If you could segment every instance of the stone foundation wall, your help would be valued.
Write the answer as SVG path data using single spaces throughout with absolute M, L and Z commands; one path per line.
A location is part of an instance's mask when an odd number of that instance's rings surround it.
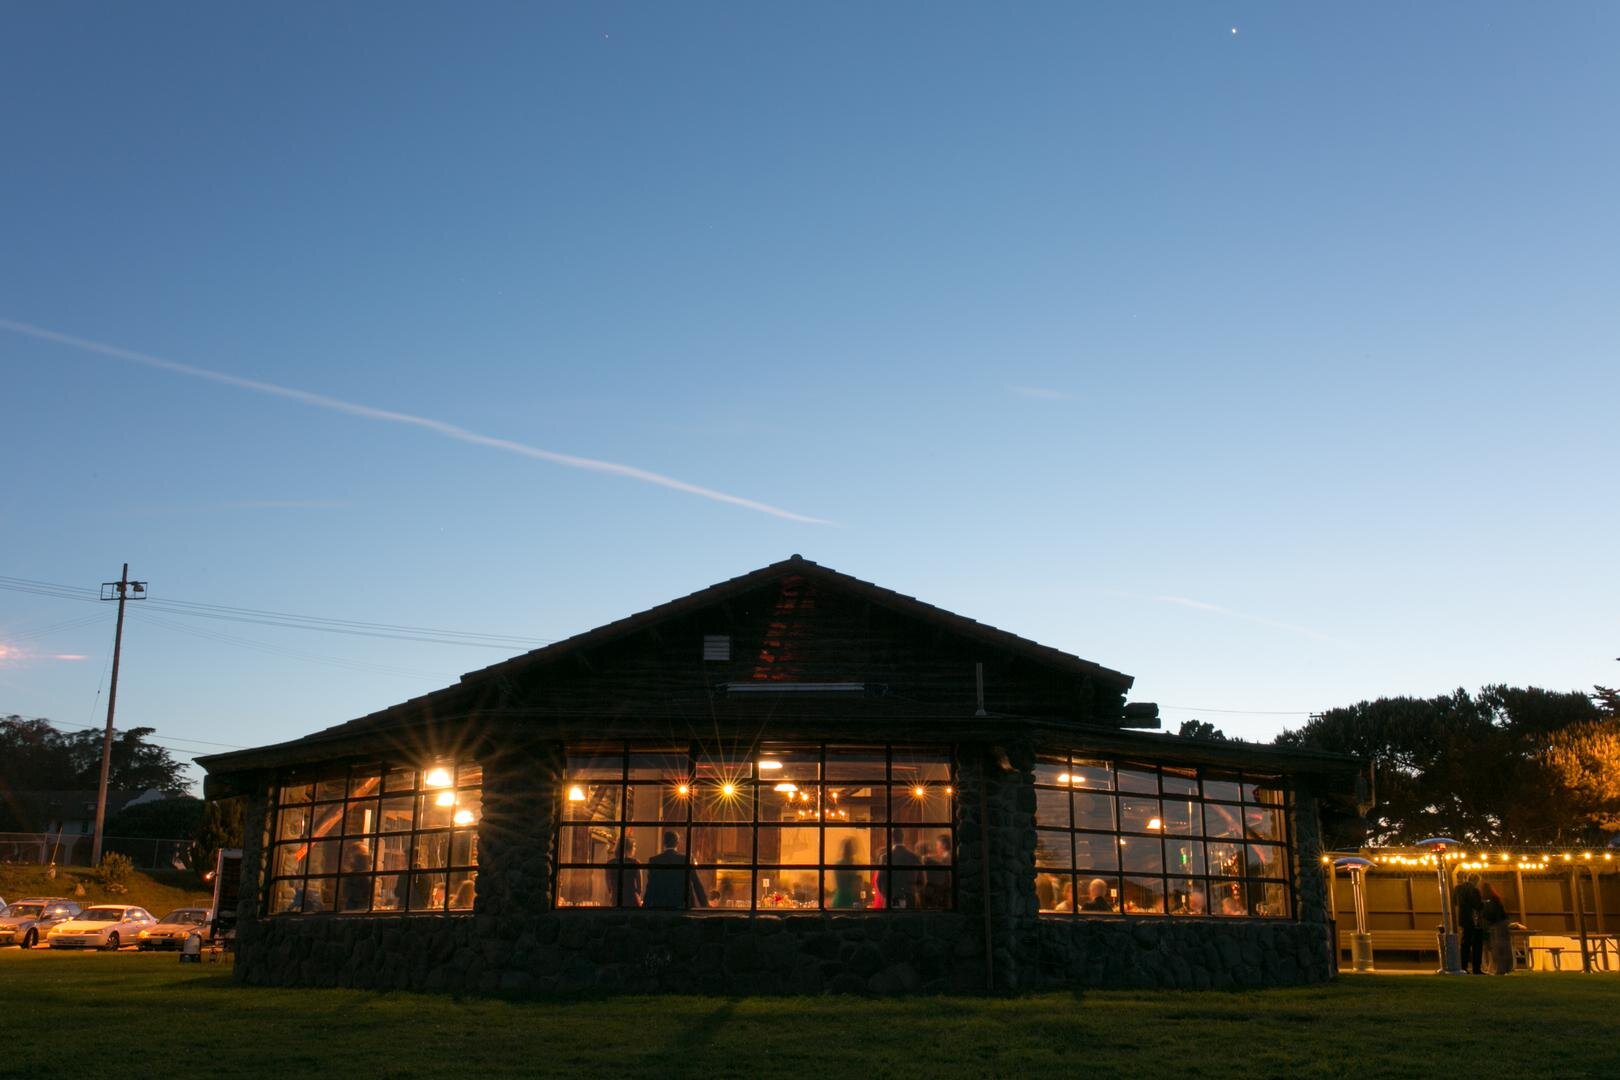
M 776 994 L 985 992 L 983 941 L 974 920 L 955 912 L 881 916 L 757 916 L 752 918 L 641 912 L 570 911 L 526 921 L 474 916 L 347 917 L 328 915 L 258 921 L 240 928 L 237 978 L 252 984 L 471 992 Z M 1272 987 L 1323 981 L 1333 976 L 1326 928 L 1290 922 L 1145 920 L 1121 918 L 1042 917 L 1034 921 L 1030 938 L 998 945 L 995 953 L 1029 957 L 1021 966 L 998 964 L 995 990 L 1004 992 L 1083 987 L 1216 989 Z
M 1327 926 L 1284 921 L 1232 920 L 1187 921 L 1158 919 L 1045 917 L 1040 920 L 1037 935 L 1039 955 L 1038 972 L 1027 989 L 1050 989 L 1074 987 L 1212 989 L 1264 988 L 1322 982 L 1334 976 Z
M 356 917 L 323 915 L 260 921 L 240 929 L 236 970 L 239 980 L 258 985 L 306 985 L 437 991 L 566 993 L 587 992 L 766 994 L 982 992 L 982 943 L 966 931 L 967 919 L 954 913 L 915 913 L 904 916 L 759 916 L 748 918 L 635 911 L 569 911 L 531 919 L 461 916 Z

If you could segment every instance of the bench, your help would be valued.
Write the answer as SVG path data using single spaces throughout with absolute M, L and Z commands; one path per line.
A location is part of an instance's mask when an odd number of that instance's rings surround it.
M 1436 932 L 1432 930 L 1371 930 L 1370 935 L 1374 954 L 1383 951 L 1402 951 L 1433 954 L 1438 958 L 1439 948 Z M 1354 931 L 1341 931 L 1339 935 L 1341 950 L 1351 950 L 1354 935 Z

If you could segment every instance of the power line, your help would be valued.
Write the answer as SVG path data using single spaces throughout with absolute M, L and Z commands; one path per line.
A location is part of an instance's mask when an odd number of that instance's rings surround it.
M 140 612 L 136 618 L 141 622 L 202 639 L 228 644 L 274 655 L 326 664 L 348 670 L 437 679 L 455 677 L 450 675 L 425 673 L 417 670 L 304 652 L 234 635 L 186 626 L 148 612 Z
M 529 648 L 550 643 L 554 640 L 511 635 L 462 631 L 306 615 L 170 599 L 148 598 L 148 603 L 171 614 L 360 636 L 428 643 L 502 649 Z M 94 590 L 0 575 L 0 589 L 66 600 L 100 600 Z
M 509 651 L 531 645 L 534 639 L 525 639 L 522 645 L 514 642 L 433 637 L 415 634 L 387 632 L 321 624 L 184 609 L 160 602 L 154 602 L 152 606 L 173 615 L 273 626 L 282 628 L 310 630 L 354 636 L 447 645 L 500 649 Z
M 397 624 L 323 617 L 205 603 L 159 598 L 153 602 L 166 607 L 209 611 L 258 617 L 291 619 L 304 622 L 397 632 L 419 633 L 486 640 L 503 640 L 519 643 L 541 642 L 545 640 L 525 636 L 468 632 Z
M 54 720 L 45 717 L 29 716 L 21 716 L 20 719 L 40 721 L 57 728 L 66 727 L 88 730 L 100 730 L 100 725 L 90 725 Z M 231 749 L 248 749 L 242 745 L 225 743 L 179 736 L 167 735 L 163 738 L 174 741 L 194 743 L 209 746 Z M 155 745 L 163 745 L 167 749 L 179 750 L 192 753 L 198 752 L 193 750 L 186 750 L 148 739 Z M 121 730 L 128 731 L 138 727 L 146 727 L 146 725 L 137 724 Z
M 5 579 L 0 579 L 0 588 L 15 592 L 45 596 L 51 598 L 98 602 L 100 597 L 93 593 L 87 595 L 82 592 L 69 592 L 64 589 L 35 587 L 31 584 L 17 584 Z
M 105 621 L 105 616 L 101 612 L 91 615 L 83 616 L 21 631 L 5 633 L 5 640 L 14 642 L 42 637 L 67 630 Z

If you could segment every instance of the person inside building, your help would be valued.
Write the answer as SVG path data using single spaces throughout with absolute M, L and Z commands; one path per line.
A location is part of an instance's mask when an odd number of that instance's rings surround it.
M 636 845 L 634 836 L 626 832 L 620 841 L 613 860 L 607 864 L 604 871 L 606 881 L 608 905 L 618 907 L 640 907 L 643 901 L 644 877 L 640 861 L 635 856 Z
M 364 911 L 369 906 L 372 888 L 372 879 L 367 875 L 372 868 L 372 855 L 369 843 L 364 838 L 348 842 L 344 863 L 344 871 L 347 876 L 343 879 L 341 904 L 344 911 Z
M 883 886 L 881 893 L 885 898 L 888 906 L 897 909 L 913 909 L 920 906 L 922 890 L 925 882 L 922 859 L 906 844 L 903 833 L 897 830 L 893 834 L 893 842 L 888 854 L 889 869 L 880 872 Z
M 679 835 L 671 829 L 663 834 L 663 850 L 647 860 L 646 879 L 643 906 L 647 908 L 679 910 L 689 907 L 708 907 L 708 900 L 701 882 L 690 870 L 688 857 L 679 850 Z
M 852 868 L 856 861 L 856 845 L 854 839 L 846 837 L 841 844 L 840 851 L 833 874 L 833 890 L 828 906 L 837 909 L 846 909 L 858 907 L 860 902 L 860 892 L 861 874 Z
M 942 910 L 950 908 L 951 877 L 949 869 L 951 862 L 951 846 L 949 833 L 940 833 L 935 839 L 933 847 L 924 857 L 924 870 L 923 906 L 928 909 Z
M 1057 900 L 1057 879 L 1054 875 L 1042 873 L 1037 875 L 1035 884 L 1039 911 L 1052 911 Z
M 1081 911 L 1096 912 L 1113 912 L 1113 906 L 1109 898 L 1108 884 L 1104 879 L 1094 878 L 1089 883 L 1087 889 L 1087 898 L 1081 906 Z

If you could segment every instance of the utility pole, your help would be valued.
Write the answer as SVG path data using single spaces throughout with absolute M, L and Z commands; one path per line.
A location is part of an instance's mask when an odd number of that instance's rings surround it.
M 104 734 L 93 843 L 91 866 L 99 866 L 101 860 L 114 728 L 114 719 L 120 660 L 122 631 L 127 598 L 144 599 L 146 595 L 146 582 L 131 582 L 128 577 L 128 564 L 124 563 L 119 582 L 102 582 L 101 600 L 117 599 L 118 605 L 106 726 Z

